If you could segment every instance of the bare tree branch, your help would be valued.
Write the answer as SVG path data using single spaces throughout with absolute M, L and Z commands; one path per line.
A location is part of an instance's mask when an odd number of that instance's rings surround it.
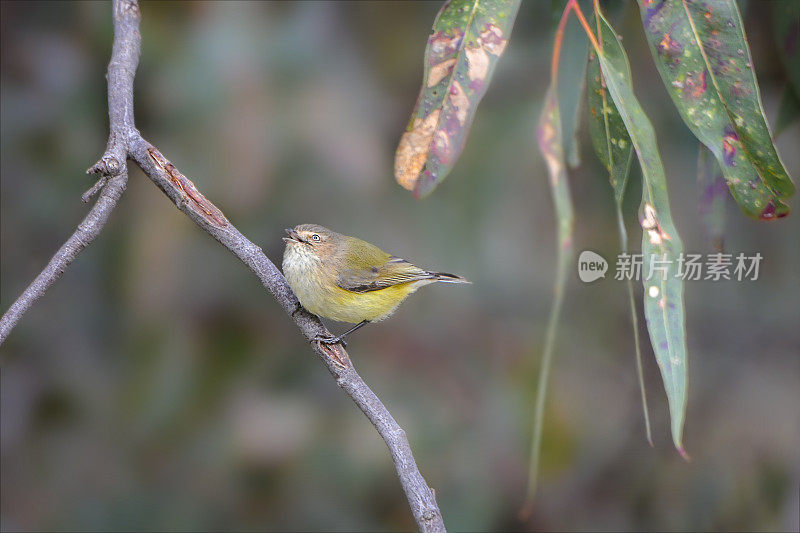
M 317 335 L 331 335 L 319 319 L 302 308 L 282 274 L 260 248 L 246 238 L 225 218 L 222 212 L 201 195 L 190 180 L 184 176 L 154 147 L 142 138 L 138 137 L 130 141 L 130 156 L 162 191 L 195 223 L 233 253 L 252 270 L 295 322 L 309 341 Z M 413 514 L 421 531 L 444 531 L 444 524 L 433 493 L 418 470 L 406 435 L 379 399 L 354 369 L 347 353 L 341 345 L 325 346 L 312 342 L 315 351 L 322 359 L 336 379 L 338 385 L 343 388 L 374 425 L 389 448 L 399 477 Z
M 0 345 L 5 340 L 24 314 L 63 273 L 74 260 L 100 233 L 117 204 L 127 185 L 127 135 L 135 130 L 133 116 L 133 82 L 139 59 L 141 37 L 137 28 L 141 17 L 137 2 L 114 2 L 114 40 L 112 54 L 107 71 L 110 132 L 105 153 L 87 172 L 100 175 L 99 181 L 82 198 L 87 202 L 93 195 L 102 190 L 96 203 L 72 235 L 51 259 L 44 269 L 10 307 L 0 320 Z
M 126 158 L 131 158 L 160 189 L 196 224 L 239 258 L 261 281 L 264 286 L 292 318 L 335 378 L 338 385 L 347 393 L 375 427 L 389 449 L 400 481 L 419 529 L 425 532 L 442 532 L 446 530 L 433 492 L 418 470 L 405 432 L 355 370 L 343 345 L 326 346 L 312 341 L 315 336 L 330 334 L 317 317 L 303 309 L 284 277 L 261 249 L 241 234 L 215 205 L 206 199 L 189 180 L 153 146 L 142 138 L 134 124 L 133 103 L 133 81 L 140 53 L 141 37 L 139 33 L 140 12 L 136 0 L 114 0 L 114 41 L 112 57 L 108 70 L 110 133 L 107 149 L 102 158 L 89 171 L 101 174 L 100 180 L 83 198 L 89 197 L 97 190 L 103 190 L 96 204 L 79 228 L 0 321 L 0 344 L 23 314 L 63 272 L 79 252 L 89 244 L 99 233 L 124 190 L 127 178 Z

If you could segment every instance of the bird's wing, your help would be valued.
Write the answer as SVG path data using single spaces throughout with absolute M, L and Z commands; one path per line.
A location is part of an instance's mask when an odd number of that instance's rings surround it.
M 392 256 L 371 245 L 368 249 L 362 245 L 360 249 L 364 252 L 357 258 L 351 258 L 350 263 L 341 268 L 337 283 L 340 288 L 353 292 L 360 293 L 383 289 L 391 286 L 410 282 L 435 278 L 433 274 L 418 267 L 399 257 Z

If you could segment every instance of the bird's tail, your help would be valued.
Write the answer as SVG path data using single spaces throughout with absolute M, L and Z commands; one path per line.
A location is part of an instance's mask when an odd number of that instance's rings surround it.
M 430 272 L 436 281 L 451 283 L 464 283 L 469 284 L 473 283 L 464 278 L 464 277 L 452 274 L 440 272 Z

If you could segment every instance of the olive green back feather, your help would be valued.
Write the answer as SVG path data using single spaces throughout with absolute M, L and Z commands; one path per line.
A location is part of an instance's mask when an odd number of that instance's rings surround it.
M 353 292 L 366 292 L 383 289 L 392 286 L 416 281 L 437 279 L 435 274 L 422 269 L 401 258 L 390 255 L 371 244 L 353 237 L 344 237 L 347 242 L 343 249 L 350 251 L 345 258 L 343 253 L 341 259 L 342 263 L 337 282 L 340 288 Z

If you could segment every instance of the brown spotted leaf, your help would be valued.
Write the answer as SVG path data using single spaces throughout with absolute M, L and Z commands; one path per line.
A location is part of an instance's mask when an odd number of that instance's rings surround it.
M 449 173 L 461 153 L 478 104 L 485 93 L 498 59 L 506 48 L 510 32 L 521 0 L 449 0 L 441 9 L 435 20 L 424 56 L 424 77 L 419 97 L 406 130 L 401 138 L 395 155 L 394 174 L 399 184 L 419 197 L 425 196 Z
M 739 12 L 734 0 L 639 0 L 642 21 L 652 54 L 665 86 L 684 121 L 700 141 L 708 147 L 718 161 L 731 193 L 742 210 L 750 216 L 767 220 L 787 215 L 790 208 L 782 201 L 794 194 L 794 186 L 774 147 L 763 110 L 748 44 Z

